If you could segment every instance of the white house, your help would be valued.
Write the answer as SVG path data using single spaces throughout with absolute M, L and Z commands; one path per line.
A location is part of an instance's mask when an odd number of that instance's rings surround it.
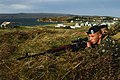
M 75 21 L 72 20 L 69 22 L 73 23 Z
M 75 27 L 77 28 L 81 28 L 81 27 L 78 22 L 77 24 L 76 22 Z
M 11 22 L 5 22 L 7 21 L 3 22 L 0 26 L 2 28 L 7 28 L 11 26 Z
M 0 26 L 0 28 L 12 28 L 20 26 L 20 24 L 16 22 L 8 22 L 7 21 L 3 22 Z
M 118 19 L 119 18 L 114 18 L 112 19 L 117 21 Z
M 80 23 L 76 23 L 74 26 L 70 26 L 70 28 L 74 29 L 76 28 L 80 28 L 82 27 L 78 24 Z
M 58 28 L 62 27 L 66 27 L 66 25 L 62 24 L 58 24 L 54 27 L 58 27 Z
M 92 26 L 92 24 L 88 24 L 88 26 Z
M 84 23 L 81 23 L 80 26 L 84 26 Z
M 71 29 L 75 29 L 77 27 L 74 26 L 70 26 Z
M 85 22 L 85 26 L 88 26 L 89 22 Z

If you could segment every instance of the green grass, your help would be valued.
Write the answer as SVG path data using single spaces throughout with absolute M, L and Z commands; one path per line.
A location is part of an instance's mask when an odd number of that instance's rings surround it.
M 102 80 L 100 79 L 107 80 L 114 80 L 117 76 L 117 79 L 120 79 L 120 75 L 117 75 L 112 77 L 110 73 L 111 72 L 110 68 L 111 69 L 110 65 L 111 57 L 109 54 L 99 55 L 95 53 L 98 51 L 92 50 L 94 51 L 90 52 L 86 50 L 81 50 L 77 52 L 65 51 L 67 52 L 61 52 L 54 54 L 47 54 L 43 55 L 33 58 L 26 59 L 19 61 L 16 60 L 17 58 L 25 55 L 25 53 L 34 54 L 45 51 L 45 50 L 57 47 L 61 45 L 70 44 L 71 44 L 71 41 L 79 37 L 83 38 L 87 36 L 84 34 L 79 34 L 79 32 L 83 32 L 88 30 L 88 27 L 84 27 L 80 29 L 60 29 L 52 28 L 40 27 L 36 27 L 32 26 L 34 27 L 23 27 L 12 29 L 0 29 L 0 80 Z M 58 55 L 55 54 L 60 54 Z

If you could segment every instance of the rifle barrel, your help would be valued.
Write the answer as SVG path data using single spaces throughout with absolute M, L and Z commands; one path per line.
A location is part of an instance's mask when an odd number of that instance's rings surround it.
M 26 52 L 27 55 L 23 56 L 24 57 L 17 58 L 17 60 L 21 60 L 27 58 L 34 57 L 45 54 L 45 52 L 36 54 L 32 55 L 28 55 L 28 52 L 27 54 Z
M 17 59 L 17 60 L 21 60 L 27 58 L 34 57 L 45 54 L 46 53 L 52 53 L 59 52 L 63 50 L 67 50 L 72 49 L 72 45 L 70 44 L 68 45 L 66 45 L 55 48 L 47 50 L 45 52 L 32 55 L 28 55 L 28 53 L 26 53 L 26 55 L 22 57 L 18 58 Z

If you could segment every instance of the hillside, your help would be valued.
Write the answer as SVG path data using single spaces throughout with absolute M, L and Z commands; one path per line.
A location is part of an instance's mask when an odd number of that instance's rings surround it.
M 84 15 L 67 14 L 59 13 L 3 13 L 5 14 L 0 14 L 0 18 L 43 18 L 56 17 L 66 16 L 67 17 L 71 17 L 75 16 L 78 17 L 78 16 L 82 18 L 82 19 L 86 18 L 84 19 L 90 19 L 93 18 L 91 19 L 95 18 L 94 19 L 102 17 L 110 18 L 108 19 L 114 18 L 114 16 L 98 16 L 100 15 L 96 16 Z
M 111 64 L 111 56 L 108 52 L 108 54 L 97 54 L 98 50 L 92 50 L 94 51 L 90 52 L 86 50 L 81 50 L 77 52 L 65 51 L 67 52 L 61 52 L 53 54 L 46 54 L 32 58 L 24 59 L 19 61 L 15 59 L 25 55 L 27 53 L 31 54 L 35 54 L 40 53 L 48 49 L 54 48 L 59 46 L 62 45 L 71 44 L 71 41 L 79 37 L 83 38 L 87 36 L 84 34 L 78 34 L 78 32 L 83 32 L 89 29 L 86 27 L 84 27 L 80 29 L 58 29 L 54 28 L 36 27 L 18 27 L 20 28 L 8 29 L 0 29 L 0 80 L 119 80 L 120 78 L 120 67 L 117 67 L 118 71 L 114 73 L 118 75 L 112 76 L 111 71 L 112 73 Z
M 65 14 L 52 13 L 18 13 L 14 14 L 0 14 L 0 18 L 41 18 L 48 17 L 52 17 L 65 16 L 73 16 L 75 15 Z

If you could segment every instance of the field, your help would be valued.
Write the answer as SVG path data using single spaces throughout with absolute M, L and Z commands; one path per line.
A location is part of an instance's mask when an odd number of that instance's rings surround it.
M 25 55 L 27 53 L 31 55 L 43 52 L 46 50 L 51 49 L 57 47 L 61 45 L 71 44 L 71 41 L 77 39 L 78 37 L 83 38 L 87 36 L 83 33 L 88 30 L 88 27 L 84 27 L 80 29 L 63 29 L 40 27 L 18 27 L 20 28 L 8 29 L 0 29 L 0 80 L 111 80 L 120 79 L 119 69 L 115 76 L 112 76 L 111 71 L 110 62 L 111 60 L 110 55 L 106 54 L 102 55 L 97 55 L 95 54 L 97 51 L 90 52 L 86 50 L 81 50 L 77 52 L 72 52 L 69 50 L 65 52 L 60 52 L 53 54 L 46 54 L 34 57 L 35 58 L 28 58 L 21 60 L 15 60 L 18 58 Z M 119 43 L 120 41 L 119 33 L 116 33 L 118 34 L 112 36 L 112 38 L 118 40 Z

